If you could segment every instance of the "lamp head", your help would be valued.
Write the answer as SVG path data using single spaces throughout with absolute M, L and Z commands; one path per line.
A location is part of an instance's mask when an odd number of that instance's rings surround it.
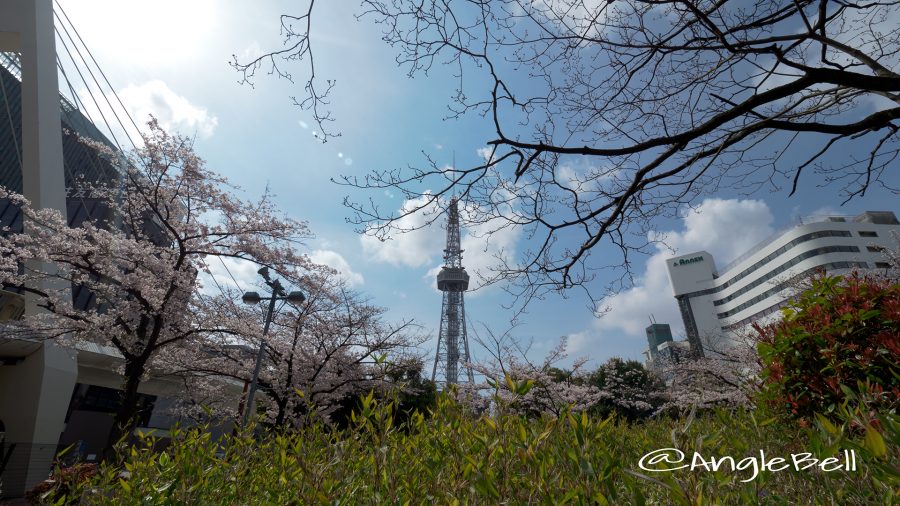
M 246 304 L 253 305 L 258 304 L 261 300 L 260 295 L 256 292 L 245 292 L 242 298 L 242 302 Z
M 305 295 L 300 291 L 291 291 L 287 296 L 287 301 L 297 304 L 302 304 L 305 300 Z

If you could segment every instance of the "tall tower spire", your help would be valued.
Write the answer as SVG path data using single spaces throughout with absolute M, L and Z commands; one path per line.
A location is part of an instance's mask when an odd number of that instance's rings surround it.
M 446 248 L 444 252 L 444 265 L 437 276 L 437 288 L 443 292 L 443 299 L 438 343 L 431 381 L 437 381 L 439 368 L 443 374 L 443 384 L 448 386 L 459 382 L 460 365 L 466 368 L 466 376 L 463 380 L 474 384 L 474 379 L 472 369 L 463 365 L 470 362 L 470 357 L 465 319 L 464 292 L 468 289 L 469 277 L 462 265 L 462 251 L 460 247 L 460 234 L 458 200 L 455 196 L 451 201 L 448 212 Z

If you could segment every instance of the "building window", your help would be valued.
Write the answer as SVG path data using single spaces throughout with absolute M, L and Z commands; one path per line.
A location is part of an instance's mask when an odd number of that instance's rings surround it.
M 733 300 L 748 292 L 758 286 L 772 279 L 778 275 L 804 260 L 820 255 L 837 252 L 859 252 L 858 248 L 854 246 L 829 246 L 807 251 L 791 259 L 768 273 L 728 296 L 712 302 L 716 306 L 724 304 Z M 834 267 L 837 268 L 845 268 L 843 267 Z
M 879 252 L 879 253 L 884 251 L 884 248 L 880 246 L 867 246 L 867 250 L 870 252 Z
M 790 286 L 790 281 L 780 284 L 766 291 L 728 311 L 716 314 L 719 319 L 730 317 L 759 302 L 782 291 Z M 811 275 L 819 269 L 832 270 L 856 268 L 867 268 L 868 264 L 861 262 L 846 262 L 834 262 L 815 267 L 808 269 L 793 277 L 793 280 L 802 278 Z
M 889 263 L 887 262 L 875 262 L 875 267 L 877 268 L 881 268 L 888 269 L 891 267 Z
M 878 236 L 877 232 L 871 231 L 859 231 L 858 233 L 860 237 L 878 237 Z
M 713 290 L 719 291 L 728 287 L 754 272 L 758 269 L 766 265 L 772 260 L 796 246 L 804 242 L 827 237 L 851 237 L 851 232 L 843 230 L 826 230 L 809 233 L 794 239 L 733 277 Z M 728 270 L 721 272 L 720 275 L 724 275 Z

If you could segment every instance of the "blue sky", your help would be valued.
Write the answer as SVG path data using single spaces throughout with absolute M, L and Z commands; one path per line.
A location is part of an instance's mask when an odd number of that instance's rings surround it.
M 355 2 L 326 2 L 318 6 L 313 42 L 319 75 L 338 82 L 330 99 L 338 137 L 322 145 L 310 114 L 291 104 L 290 96 L 303 96 L 304 68 L 296 65 L 297 84 L 265 76 L 263 68 L 253 87 L 238 84 L 239 75 L 227 64 L 233 53 L 244 59 L 265 49 L 279 47 L 278 14 L 298 8 L 294 1 L 247 2 L 234 0 L 159 0 L 152 2 L 113 0 L 59 0 L 136 121 L 153 112 L 165 127 L 196 138 L 196 149 L 212 169 L 225 175 L 252 198 L 270 187 L 284 211 L 308 222 L 316 237 L 307 244 L 312 259 L 338 268 L 353 285 L 390 310 L 391 317 L 413 317 L 434 333 L 438 324 L 441 298 L 433 286 L 433 270 L 439 266 L 444 232 L 438 226 L 383 243 L 361 238 L 345 220 L 350 212 L 340 204 L 346 194 L 357 199 L 377 198 L 385 207 L 399 208 L 404 202 L 393 192 L 356 193 L 328 181 L 340 175 L 363 175 L 372 169 L 394 169 L 424 162 L 423 151 L 442 164 L 476 164 L 484 141 L 491 137 L 490 125 L 478 116 L 444 121 L 455 86 L 452 77 L 443 67 L 412 80 L 394 62 L 394 51 L 382 42 L 377 27 L 354 18 Z M 534 339 L 532 354 L 537 359 L 554 346 L 561 335 L 570 337 L 570 353 L 600 362 L 613 355 L 639 359 L 646 343 L 643 331 L 652 312 L 658 322 L 671 323 L 676 334 L 684 333 L 662 264 L 667 251 L 637 259 L 636 286 L 606 301 L 611 312 L 598 320 L 585 297 L 573 291 L 568 299 L 554 294 L 533 302 L 513 334 L 523 340 Z M 711 251 L 720 267 L 775 231 L 790 225 L 797 217 L 824 212 L 854 214 L 866 209 L 899 211 L 896 196 L 879 188 L 841 208 L 835 192 L 803 186 L 796 196 L 765 190 L 744 201 L 727 190 L 699 202 L 701 213 L 687 213 L 683 219 L 656 221 L 656 231 L 668 234 L 668 243 L 681 254 L 702 249 Z M 497 287 L 467 295 L 467 314 L 482 333 L 481 323 L 501 332 L 508 328 L 511 314 L 502 308 L 510 299 Z M 464 265 L 487 265 L 489 253 L 502 246 L 514 251 L 522 238 L 510 232 L 486 247 L 469 237 Z M 254 277 L 254 269 L 233 265 L 231 271 L 242 285 Z

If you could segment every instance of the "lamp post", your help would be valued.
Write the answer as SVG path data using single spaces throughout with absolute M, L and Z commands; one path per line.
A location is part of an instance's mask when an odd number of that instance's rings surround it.
M 274 312 L 276 301 L 283 300 L 299 304 L 305 301 L 305 295 L 299 291 L 293 291 L 286 293 L 279 280 L 270 278 L 268 268 L 263 266 L 258 272 L 264 279 L 266 283 L 272 290 L 272 297 L 262 297 L 256 292 L 245 292 L 242 298 L 242 303 L 254 305 L 263 300 L 269 300 L 269 305 L 265 320 L 263 334 L 256 358 L 254 370 L 243 413 L 242 426 L 246 426 L 253 407 L 253 403 L 266 344 L 265 340 Z

